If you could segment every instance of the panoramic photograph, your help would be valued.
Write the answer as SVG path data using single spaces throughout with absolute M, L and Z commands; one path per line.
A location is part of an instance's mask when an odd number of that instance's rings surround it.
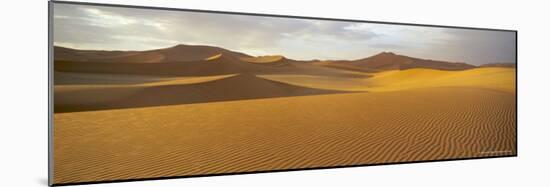
M 57 184 L 208 175 L 412 162 L 507 156 L 516 155 L 516 33 L 510 31 L 423 26 L 232 14 L 54 3 L 51 17 L 53 33 L 53 59 L 51 63 L 53 79 L 53 122 L 52 151 L 53 183 Z

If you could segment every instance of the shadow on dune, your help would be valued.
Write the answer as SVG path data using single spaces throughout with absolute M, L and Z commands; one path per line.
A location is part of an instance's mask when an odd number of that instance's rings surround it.
M 159 106 L 185 104 L 254 99 L 284 97 L 314 95 L 345 93 L 350 93 L 352 92 L 310 88 L 291 85 L 264 79 L 251 74 L 241 74 L 228 78 L 202 83 L 182 85 L 167 85 L 138 88 L 108 88 L 95 91 L 93 89 L 87 90 L 55 93 L 55 104 L 54 109 L 55 113 L 60 113 L 114 109 Z M 112 99 L 93 99 L 100 97 L 96 94 L 114 98 Z M 128 94 L 121 97 L 116 97 L 122 93 Z M 125 89 L 134 89 L 132 90 L 123 90 Z

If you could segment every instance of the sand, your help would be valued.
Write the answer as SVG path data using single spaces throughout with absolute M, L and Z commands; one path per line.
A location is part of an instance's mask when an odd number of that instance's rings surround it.
M 56 46 L 54 48 L 54 52 L 56 61 L 67 61 L 90 62 L 115 63 L 158 63 L 177 62 L 200 61 L 212 56 L 219 54 L 223 54 L 229 56 L 234 56 L 235 58 L 242 57 L 249 57 L 248 55 L 241 53 L 213 46 L 191 45 L 185 45 L 181 44 L 170 47 L 159 49 L 140 51 L 115 51 L 93 50 L 80 50 Z
M 54 66 L 54 93 L 53 178 L 55 184 L 82 182 L 275 170 L 449 159 L 516 155 L 516 122 L 515 67 L 476 67 L 466 64 L 421 59 L 388 53 L 353 61 L 298 61 L 279 56 L 264 56 L 256 57 L 212 46 L 177 45 L 169 48 L 146 51 L 99 51 L 56 48 L 56 60 Z
M 427 160 L 494 156 L 515 154 L 515 95 L 507 92 L 463 87 L 448 88 L 426 88 L 392 92 L 339 94 L 263 99 L 128 109 L 55 114 L 54 143 L 54 182 L 58 183 L 208 174 L 334 166 Z
M 86 84 L 80 85 L 54 85 L 55 94 L 54 99 L 56 103 L 54 108 L 55 113 L 76 112 L 95 110 L 99 110 L 129 108 L 185 104 L 240 100 L 264 98 L 287 97 L 294 96 L 342 93 L 347 91 L 342 91 L 312 88 L 302 87 L 274 81 L 266 80 L 250 74 L 231 74 L 229 75 L 194 77 L 164 78 L 167 80 L 137 84 L 93 85 Z M 113 78 L 112 75 L 106 77 Z
M 350 63 L 357 66 L 370 69 L 381 70 L 403 70 L 417 68 L 425 68 L 443 70 L 465 70 L 475 68 L 475 66 L 469 64 L 458 62 L 450 62 L 442 61 L 427 59 L 416 58 L 397 54 L 390 52 L 384 52 L 365 58 L 352 61 Z
M 515 68 L 478 68 L 461 71 L 451 71 L 416 68 L 416 69 L 385 71 L 384 72 L 368 74 L 373 77 L 363 78 L 355 78 L 300 75 L 260 75 L 258 76 L 269 80 L 276 81 L 299 86 L 321 89 L 328 89 L 344 91 L 361 91 L 378 92 L 403 90 L 419 88 L 440 87 L 458 86 L 465 87 L 493 89 L 513 93 L 515 92 Z
M 252 63 L 264 64 L 267 63 L 274 63 L 280 61 L 284 59 L 284 57 L 279 55 L 270 55 L 268 56 L 248 57 L 243 57 L 239 58 L 240 60 Z
M 221 54 L 214 55 L 204 59 L 207 61 L 210 61 L 215 60 L 220 58 L 223 54 L 219 53 Z

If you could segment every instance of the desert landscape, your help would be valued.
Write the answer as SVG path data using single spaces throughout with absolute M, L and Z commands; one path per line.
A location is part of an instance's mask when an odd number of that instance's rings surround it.
M 178 176 L 190 176 L 214 174 L 324 167 L 516 155 L 516 63 L 489 63 L 481 65 L 425 59 L 384 51 L 372 56 L 354 60 L 297 60 L 278 55 L 255 56 L 214 46 L 180 44 L 171 47 L 139 51 L 85 50 L 56 46 L 54 50 L 54 134 L 53 138 L 54 180 L 56 184 Z

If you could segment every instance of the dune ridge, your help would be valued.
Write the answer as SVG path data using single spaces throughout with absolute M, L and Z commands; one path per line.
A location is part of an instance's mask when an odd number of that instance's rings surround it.
M 207 58 L 204 60 L 209 61 L 215 60 L 220 58 L 223 54 L 220 53 L 220 54 L 215 55 Z
M 269 55 L 267 56 L 249 57 L 241 57 L 240 59 L 247 62 L 256 63 L 271 63 L 279 61 L 284 59 L 284 57 L 280 55 Z
M 460 62 L 450 62 L 418 58 L 401 55 L 390 52 L 384 52 L 365 58 L 354 60 L 326 60 L 322 61 L 316 60 L 299 60 L 289 59 L 281 55 L 270 55 L 254 57 L 250 55 L 214 46 L 192 45 L 179 44 L 171 47 L 144 51 L 113 51 L 91 50 L 80 50 L 56 46 L 54 48 L 54 61 L 87 63 L 96 62 L 108 63 L 106 65 L 111 65 L 119 63 L 125 63 L 125 66 L 133 66 L 133 64 L 148 63 L 160 64 L 158 63 L 193 62 L 207 60 L 212 57 L 223 56 L 231 61 L 237 61 L 246 63 L 276 66 L 287 66 L 288 64 L 303 63 L 315 64 L 321 66 L 355 71 L 370 72 L 377 72 L 391 70 L 401 70 L 417 68 L 425 68 L 443 70 L 463 70 L 476 68 L 476 66 Z M 485 65 L 489 67 L 495 65 Z M 65 67 L 65 71 L 70 70 Z

